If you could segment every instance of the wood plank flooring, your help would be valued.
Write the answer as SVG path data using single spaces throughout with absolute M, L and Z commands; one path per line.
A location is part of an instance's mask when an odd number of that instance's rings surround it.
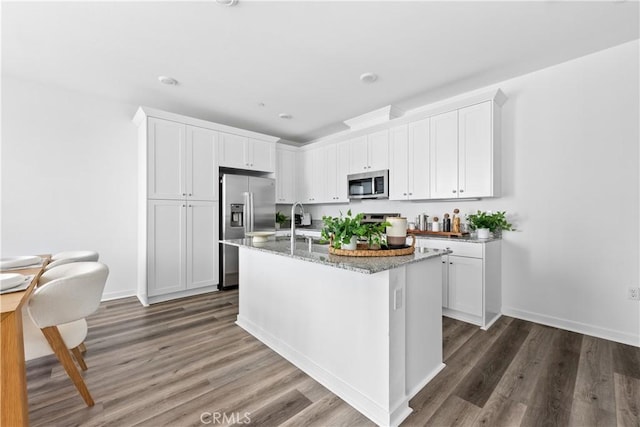
M 105 303 L 89 320 L 86 361 L 90 369 L 82 374 L 97 405 L 88 409 L 55 357 L 51 356 L 29 362 L 27 367 L 30 420 L 32 426 L 201 426 L 205 425 L 306 426 L 370 426 L 374 424 L 336 396 L 234 324 L 237 313 L 237 291 L 226 291 L 155 305 L 144 309 L 134 297 Z M 410 405 L 414 410 L 402 426 L 640 426 L 640 352 L 638 348 L 503 316 L 487 332 L 460 321 L 443 318 L 443 346 L 446 368 L 412 399 Z

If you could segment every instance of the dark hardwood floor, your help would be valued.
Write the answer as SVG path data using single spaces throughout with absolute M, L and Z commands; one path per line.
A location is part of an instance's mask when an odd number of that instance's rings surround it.
M 369 426 L 371 422 L 330 392 L 234 324 L 237 312 L 237 291 L 227 291 L 143 308 L 134 297 L 105 303 L 89 320 L 86 361 L 90 369 L 83 375 L 97 405 L 88 409 L 53 355 L 27 364 L 30 421 L 33 426 L 200 426 L 204 425 L 309 426 Z M 640 348 L 625 345 L 503 316 L 488 332 L 459 321 L 443 318 L 445 369 L 411 400 L 413 411 L 402 426 L 640 426 Z

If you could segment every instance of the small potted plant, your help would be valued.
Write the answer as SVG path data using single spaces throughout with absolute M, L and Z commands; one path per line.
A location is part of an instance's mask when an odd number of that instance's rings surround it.
M 276 229 L 280 229 L 282 225 L 283 224 L 289 219 L 287 216 L 282 213 L 278 211 L 275 215 L 275 223 Z
M 506 211 L 500 212 L 500 211 L 493 213 L 490 211 L 485 212 L 478 210 L 476 214 L 467 215 L 467 220 L 469 223 L 470 228 L 476 230 L 479 239 L 486 239 L 490 237 L 490 232 L 499 233 L 503 230 L 512 230 L 512 225 L 506 219 Z
M 322 218 L 324 226 L 321 232 L 321 237 L 323 242 L 331 242 L 333 248 L 338 249 L 353 250 L 357 249 L 357 238 L 366 236 L 369 229 L 368 224 L 361 224 L 364 215 L 361 212 L 353 217 L 350 209 L 345 217 L 341 212 L 339 217 L 323 216 Z
M 386 228 L 392 224 L 386 221 L 380 223 L 373 223 L 365 224 L 366 230 L 364 237 L 366 238 L 369 248 L 373 250 L 379 250 L 383 246 L 387 246 L 386 232 Z

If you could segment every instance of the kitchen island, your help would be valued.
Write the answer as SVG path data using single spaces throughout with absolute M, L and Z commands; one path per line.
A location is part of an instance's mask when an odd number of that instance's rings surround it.
M 292 251 L 288 237 L 272 239 L 263 243 L 253 243 L 251 239 L 226 240 L 221 243 L 239 246 L 239 314 L 236 323 L 379 425 L 397 425 L 410 414 L 409 400 L 442 369 L 442 270 L 440 258 L 446 251 L 416 248 L 416 253 L 408 256 L 358 258 L 328 255 L 328 246 L 298 241 Z

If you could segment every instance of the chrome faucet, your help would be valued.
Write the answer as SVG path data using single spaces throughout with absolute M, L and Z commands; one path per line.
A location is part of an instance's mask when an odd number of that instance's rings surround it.
M 303 216 L 304 216 L 304 210 L 303 206 L 301 202 L 296 202 L 292 205 L 291 212 L 291 250 L 293 254 L 293 252 L 295 248 L 295 242 L 296 238 L 295 231 L 295 210 L 296 206 L 300 206 L 301 211 Z

